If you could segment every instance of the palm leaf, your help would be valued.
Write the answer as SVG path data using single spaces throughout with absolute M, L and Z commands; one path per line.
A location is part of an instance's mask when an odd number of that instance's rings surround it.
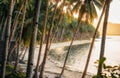
M 92 17 L 90 18 L 97 18 L 98 16 L 97 17 L 97 12 L 94 4 L 92 3 L 90 4 L 91 8 L 91 13 Z
M 98 7 L 97 8 L 101 9 L 102 7 L 102 3 L 98 0 L 93 0 L 94 4 Z
M 78 20 L 81 21 L 81 19 L 84 13 L 86 13 L 86 5 L 84 3 L 79 10 L 79 16 Z
M 72 12 L 78 12 L 78 11 L 80 8 L 82 4 L 82 1 L 78 1 L 75 5 L 72 10 Z

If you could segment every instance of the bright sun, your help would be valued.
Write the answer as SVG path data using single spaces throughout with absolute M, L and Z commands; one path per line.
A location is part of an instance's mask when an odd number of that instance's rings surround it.
M 74 18 L 78 18 L 79 13 L 74 12 L 73 14 Z

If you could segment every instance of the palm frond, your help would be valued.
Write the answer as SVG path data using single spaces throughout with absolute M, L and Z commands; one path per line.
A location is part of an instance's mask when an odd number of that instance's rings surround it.
M 83 3 L 81 7 L 79 10 L 79 15 L 78 20 L 81 21 L 81 19 L 85 12 L 86 13 L 87 12 L 86 7 L 85 3 L 84 5 Z
M 82 4 L 82 1 L 78 1 L 73 7 L 72 12 L 78 12 L 78 11 L 80 8 Z
M 93 1 L 95 5 L 96 7 L 97 5 L 97 8 L 101 9 L 102 7 L 102 3 L 98 0 L 93 0 Z

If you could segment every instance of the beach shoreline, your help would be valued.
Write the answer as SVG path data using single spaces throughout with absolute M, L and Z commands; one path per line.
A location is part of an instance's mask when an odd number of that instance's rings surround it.
M 60 74 L 62 67 L 63 66 L 56 63 L 55 62 L 55 61 L 50 59 L 50 57 L 47 57 L 46 65 L 45 68 L 45 72 L 44 70 L 45 74 L 44 73 L 45 77 L 50 78 L 54 78 Z M 81 71 L 76 71 L 71 69 L 67 66 L 66 65 L 65 71 L 63 75 L 63 78 L 81 78 L 79 77 L 83 74 L 82 73 Z M 50 50 L 51 49 L 53 49 L 61 47 L 69 46 L 70 45 L 70 41 L 68 42 L 56 43 L 52 43 L 51 46 Z M 89 43 L 92 41 L 90 40 L 79 40 L 81 41 L 77 40 L 73 42 L 73 45 L 77 45 Z M 39 49 L 39 46 L 41 45 L 38 45 L 35 50 L 34 65 L 35 66 L 36 66 L 38 53 Z M 45 45 L 44 43 L 42 50 L 41 58 L 41 62 L 42 60 L 44 55 Z M 90 73 L 86 75 L 86 78 L 92 78 L 92 73 L 91 75 Z M 28 52 L 27 53 L 24 60 L 27 60 Z

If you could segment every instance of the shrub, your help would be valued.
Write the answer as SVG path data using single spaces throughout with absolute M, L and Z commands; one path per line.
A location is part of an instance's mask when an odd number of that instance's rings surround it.
M 102 74 L 98 76 L 98 75 L 93 76 L 93 78 L 120 78 L 120 65 L 117 65 L 113 66 L 107 65 L 104 63 L 106 59 L 107 58 L 103 58 L 100 62 L 102 65 L 103 63 L 103 70 Z

